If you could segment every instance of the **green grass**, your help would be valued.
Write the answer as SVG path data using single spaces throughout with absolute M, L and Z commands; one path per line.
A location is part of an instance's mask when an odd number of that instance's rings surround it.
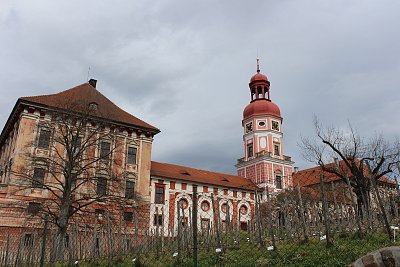
M 350 236 L 342 238 L 336 237 L 332 247 L 326 249 L 326 243 L 323 241 L 313 240 L 306 243 L 293 242 L 284 244 L 278 244 L 278 250 L 274 251 L 269 251 L 265 248 L 258 247 L 250 244 L 241 244 L 240 248 L 229 248 L 223 253 L 217 253 L 213 250 L 207 251 L 203 249 L 199 251 L 198 260 L 198 266 L 230 266 L 234 267 L 259 266 L 297 267 L 320 266 L 346 266 L 360 257 L 368 253 L 380 248 L 393 245 L 399 245 L 399 243 L 394 244 L 388 241 L 387 237 L 384 233 L 380 232 L 360 239 L 354 236 Z M 115 259 L 108 265 L 109 261 L 105 260 L 94 262 L 81 263 L 79 267 L 110 266 L 119 266 L 123 267 L 128 266 L 167 266 L 193 266 L 193 261 L 191 257 L 185 257 L 180 259 L 171 255 L 163 255 L 157 258 L 154 254 L 139 258 L 139 263 L 134 264 L 131 257 Z

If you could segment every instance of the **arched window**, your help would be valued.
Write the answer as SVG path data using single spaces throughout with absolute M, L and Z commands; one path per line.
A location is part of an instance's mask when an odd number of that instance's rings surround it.
M 179 207 L 183 207 L 185 210 L 188 206 L 188 201 L 184 198 L 183 198 L 179 200 Z
M 248 209 L 246 205 L 242 205 L 240 208 L 240 214 L 245 215 L 248 213 Z
M 257 98 L 262 98 L 262 88 L 263 87 L 259 86 L 257 88 Z

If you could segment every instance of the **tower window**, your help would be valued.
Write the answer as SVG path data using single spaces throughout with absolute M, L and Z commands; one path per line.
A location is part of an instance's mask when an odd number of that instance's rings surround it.
M 279 131 L 279 123 L 276 121 L 272 121 L 272 130 Z
M 282 189 L 282 176 L 280 175 L 276 175 L 276 188 L 278 189 Z
M 248 133 L 252 131 L 253 131 L 253 126 L 252 122 L 250 122 L 246 124 L 246 133 Z
M 249 144 L 247 144 L 247 153 L 249 158 L 252 157 L 253 157 L 253 144 L 251 143 Z
M 280 148 L 279 144 L 274 144 L 274 155 L 279 156 L 280 156 Z
M 257 98 L 262 98 L 262 88 L 263 87 L 259 86 L 257 88 Z

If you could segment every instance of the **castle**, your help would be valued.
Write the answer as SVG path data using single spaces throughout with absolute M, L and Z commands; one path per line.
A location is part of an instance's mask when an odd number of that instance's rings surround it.
M 245 108 L 242 124 L 244 128 L 244 158 L 237 161 L 238 176 L 202 170 L 173 164 L 156 162 L 151 160 L 152 142 L 160 130 L 121 109 L 97 90 L 97 81 L 92 79 L 88 82 L 55 94 L 18 98 L 0 136 L 0 227 L 21 228 L 36 224 L 40 227 L 42 212 L 50 214 L 58 225 L 63 217 L 72 219 L 81 214 L 79 221 L 91 222 L 102 219 L 106 213 L 113 218 L 123 218 L 127 226 L 133 226 L 135 212 L 139 219 L 139 224 L 144 227 L 148 225 L 150 230 L 162 225 L 175 229 L 178 224 L 177 210 L 182 207 L 183 224 L 187 222 L 190 215 L 194 187 L 199 193 L 199 229 L 207 227 L 215 221 L 212 210 L 219 215 L 222 223 L 228 221 L 245 231 L 255 209 L 255 194 L 268 188 L 275 192 L 291 186 L 292 160 L 283 154 L 282 119 L 279 108 L 270 100 L 270 83 L 265 75 L 261 74 L 257 63 L 257 72 L 250 80 L 251 103 Z

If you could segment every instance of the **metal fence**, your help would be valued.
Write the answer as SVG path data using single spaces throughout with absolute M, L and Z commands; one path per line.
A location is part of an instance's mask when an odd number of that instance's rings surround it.
M 0 266 L 34 266 L 58 264 L 92 266 L 269 266 L 319 266 L 303 264 L 312 253 L 332 253 L 332 246 L 336 249 L 332 257 L 338 265 L 332 265 L 328 262 L 320 262 L 321 266 L 342 266 L 353 261 L 369 249 L 393 243 L 394 235 L 400 220 L 397 192 L 375 186 L 368 195 L 360 203 L 349 184 L 326 183 L 321 176 L 321 183 L 313 188 L 303 188 L 297 187 L 275 194 L 267 186 L 263 191 L 255 192 L 255 204 L 247 206 L 234 206 L 228 197 L 206 194 L 211 200 L 208 207 L 202 200 L 206 193 L 197 193 L 196 188 L 190 198 L 191 204 L 179 200 L 173 213 L 167 215 L 167 210 L 154 203 L 150 209 L 148 225 L 139 225 L 136 212 L 129 218 L 120 217 L 117 221 L 111 220 L 107 213 L 92 225 L 71 224 L 59 247 L 56 227 L 44 221 L 42 228 L 28 228 L 10 232 L 6 229 L 1 229 L 0 254 Z M 353 240 L 365 240 L 357 244 L 357 251 L 353 251 L 350 245 Z M 360 246 L 365 243 L 365 251 Z

